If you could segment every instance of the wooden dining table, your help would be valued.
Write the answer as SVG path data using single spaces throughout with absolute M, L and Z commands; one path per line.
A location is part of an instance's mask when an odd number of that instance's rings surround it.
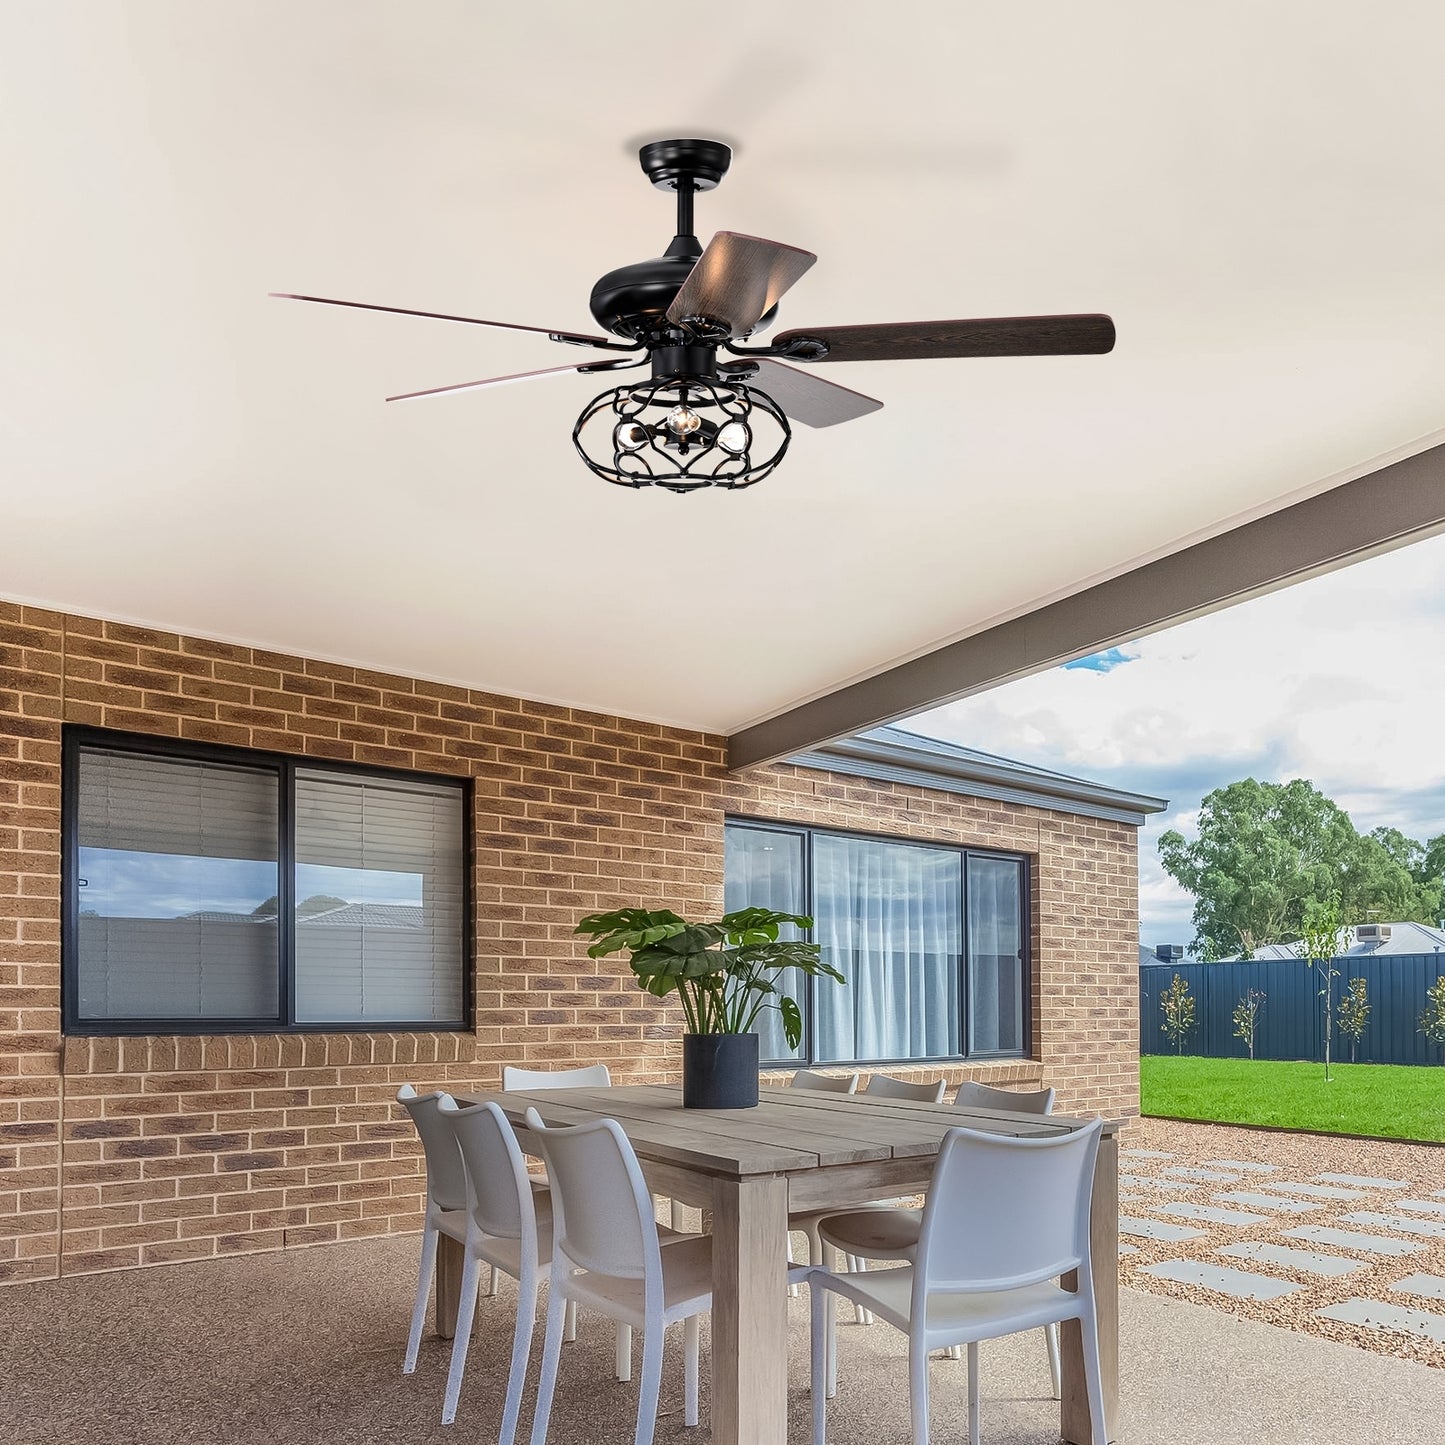
M 757 1108 L 726 1111 L 683 1109 L 677 1085 L 629 1086 L 460 1094 L 459 1103 L 496 1102 L 526 1141 L 525 1111 L 533 1106 L 548 1125 L 570 1125 L 607 1117 L 618 1120 L 635 1150 L 651 1190 L 708 1212 L 714 1241 L 713 1269 L 711 1438 L 715 1445 L 785 1445 L 787 1426 L 788 1301 L 785 1286 L 789 1212 L 858 1205 L 926 1192 L 942 1138 L 958 1125 L 1013 1137 L 1050 1137 L 1082 1126 L 1083 1119 L 767 1087 Z M 1118 1279 L 1117 1124 L 1106 1121 L 1094 1184 L 1091 1241 L 1106 1416 L 1116 1421 L 1118 1365 Z M 1078 1323 L 1062 1325 L 1061 1439 L 1069 1445 L 1088 1445 L 1092 1438 Z M 438 1261 L 437 1333 L 450 1335 L 460 1288 L 462 1251 L 443 1235 Z

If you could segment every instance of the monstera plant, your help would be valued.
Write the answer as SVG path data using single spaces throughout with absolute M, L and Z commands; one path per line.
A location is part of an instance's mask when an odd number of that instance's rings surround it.
M 823 961 L 818 944 L 778 938 L 785 925 L 804 931 L 812 926 L 812 918 L 753 907 L 727 914 L 715 921 L 690 922 L 672 911 L 629 908 L 584 917 L 575 932 L 593 938 L 587 954 L 600 959 L 626 950 L 633 975 L 647 992 L 662 999 L 676 992 L 688 1027 L 683 1042 L 683 1103 L 690 1107 L 735 1108 L 757 1104 L 758 1040 L 753 1028 L 765 1010 L 778 1010 L 788 1045 L 796 1048 L 802 1037 L 802 1017 L 796 1000 L 781 990 L 779 978 L 788 969 L 844 981 L 838 970 Z

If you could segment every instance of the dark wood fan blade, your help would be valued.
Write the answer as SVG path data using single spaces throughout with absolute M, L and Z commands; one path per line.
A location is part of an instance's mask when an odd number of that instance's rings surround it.
M 272 298 L 287 299 L 395 314 L 399 314 L 495 328 L 541 333 L 555 340 L 571 344 L 593 346 L 612 346 L 616 344 L 603 337 L 560 330 L 551 328 L 531 326 L 455 315 L 292 293 L 268 293 Z
M 774 400 L 788 417 L 811 427 L 820 428 L 851 420 L 882 408 L 882 402 L 798 369 L 766 358 L 757 358 L 759 370 L 754 384 Z
M 1103 354 L 1114 347 L 1115 329 L 1110 316 L 1098 314 L 1033 317 L 996 318 L 795 329 L 775 337 L 771 345 L 782 352 L 791 344 L 800 348 L 789 360 L 826 362 L 937 358 Z M 826 347 L 825 353 L 809 358 L 804 344 L 811 341 Z
M 816 255 L 794 247 L 742 234 L 723 231 L 714 236 L 668 308 L 667 319 L 678 324 L 688 319 L 703 318 L 726 325 L 731 336 L 747 335 L 758 321 L 815 262 Z
M 585 373 L 593 370 L 592 364 L 581 363 L 572 365 L 544 369 L 433 388 L 386 397 L 388 402 L 422 398 L 456 393 L 498 385 L 524 382 L 567 373 Z

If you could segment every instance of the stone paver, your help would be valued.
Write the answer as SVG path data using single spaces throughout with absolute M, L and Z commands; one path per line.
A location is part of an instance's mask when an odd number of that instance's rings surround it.
M 1171 1192 L 1194 1188 L 1194 1183 L 1190 1181 L 1149 1177 L 1150 1176 L 1120 1175 L 1120 1183 L 1131 1188 Z
M 1118 1252 L 1120 1256 L 1138 1253 L 1138 1247 L 1126 1242 L 1120 1242 L 1118 1246 Z
M 1134 1235 L 1149 1239 L 1170 1242 L 1179 1242 L 1204 1236 L 1204 1231 L 1158 1220 L 1120 1216 L 1119 1229 L 1121 1233 Z
M 1228 1209 L 1182 1201 L 1174 1203 L 1153 1206 L 1155 1213 L 1219 1224 L 1244 1226 L 1266 1222 L 1269 1216 L 1237 1210 Z
M 1217 1200 L 1246 1205 L 1279 1213 L 1300 1214 L 1316 1211 L 1325 1207 L 1321 1202 L 1290 1198 L 1248 1190 L 1238 1190 L 1216 1194 L 1212 1196 Z
M 1302 1290 L 1301 1285 L 1240 1270 L 1212 1265 L 1197 1261 L 1171 1260 L 1141 1267 L 1140 1272 L 1186 1284 L 1195 1285 L 1242 1299 L 1274 1299 Z
M 1425 1248 L 1424 1244 L 1414 1241 L 1387 1238 L 1322 1226 L 1307 1225 L 1284 1231 L 1284 1237 L 1302 1240 L 1380 1256 L 1396 1257 L 1413 1253 Z
M 1445 1239 L 1445 1220 L 1428 1219 L 1373 1211 L 1357 1211 L 1341 1215 L 1343 1222 L 1367 1224 L 1400 1232 L 1432 1238 Z
M 1316 1180 L 1327 1183 L 1358 1186 L 1368 1189 L 1400 1189 L 1408 1187 L 1407 1182 L 1371 1176 L 1364 1176 L 1349 1174 L 1321 1173 L 1312 1177 Z
M 1432 1214 L 1445 1215 L 1445 1199 L 1433 1199 L 1395 1198 L 1391 1203 L 1397 1208 Z
M 1164 1175 L 1197 1180 L 1203 1180 L 1227 1183 L 1239 1183 L 1240 1175 L 1234 1172 L 1184 1166 L 1171 1166 L 1164 1171 Z
M 1212 1159 L 1204 1161 L 1207 1167 L 1215 1167 L 1252 1173 L 1270 1173 L 1275 1172 L 1281 1167 L 1275 1164 L 1229 1159 Z
M 1171 1152 L 1135 1149 L 1120 1150 L 1120 1157 L 1131 1158 L 1162 1159 L 1168 1159 L 1176 1156 Z
M 1337 1320 L 1350 1324 L 1395 1330 L 1429 1339 L 1438 1343 L 1445 1343 L 1445 1316 L 1408 1308 L 1372 1299 L 1356 1298 L 1316 1311 L 1320 1317 Z
M 1246 1241 L 1222 1247 L 1216 1252 L 1227 1257 L 1255 1260 L 1328 1278 L 1338 1278 L 1365 1267 L 1367 1262 L 1336 1255 L 1328 1255 L 1265 1241 Z
M 1363 1198 L 1366 1191 L 1342 1188 L 1337 1186 L 1272 1180 L 1260 1182 L 1260 1187 L 1276 1193 L 1283 1193 L 1318 1199 L 1348 1201 Z
M 1445 1278 L 1428 1274 L 1415 1274 L 1394 1283 L 1391 1288 L 1397 1291 L 1445 1301 Z

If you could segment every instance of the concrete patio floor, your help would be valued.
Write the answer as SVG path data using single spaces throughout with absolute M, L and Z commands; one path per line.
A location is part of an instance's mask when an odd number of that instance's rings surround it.
M 415 1237 L 394 1238 L 18 1286 L 0 1292 L 0 1440 L 21 1445 L 348 1445 L 495 1440 L 510 1333 L 510 1281 L 497 1301 L 482 1301 L 457 1424 L 438 1424 L 448 1346 L 429 1336 L 416 1375 L 403 1378 L 400 1368 L 418 1244 Z M 1390 1440 L 1393 1445 L 1439 1445 L 1445 1413 L 1445 1372 L 1222 1314 L 1204 1307 L 1127 1291 L 1122 1296 L 1122 1417 L 1113 1433 L 1124 1444 L 1317 1445 L 1336 1439 Z M 884 1326 L 840 1328 L 843 1376 L 829 1417 L 834 1445 L 902 1445 L 908 1438 L 903 1338 Z M 636 1387 L 613 1381 L 611 1323 L 584 1315 L 577 1344 L 566 1348 L 550 1440 L 555 1445 L 618 1445 L 631 1440 Z M 1048 1445 L 1059 1437 L 1041 1342 L 1026 1335 L 982 1348 L 983 1437 L 987 1445 Z M 932 1377 L 935 1442 L 966 1440 L 962 1367 L 939 1360 Z M 707 1374 L 704 1360 L 702 1429 L 681 1426 L 681 1355 L 674 1340 L 663 1383 L 658 1443 L 707 1441 Z M 806 1300 L 793 1302 L 790 1443 L 810 1439 L 806 1382 Z M 530 1426 L 531 1388 L 523 1408 L 521 1440 Z

